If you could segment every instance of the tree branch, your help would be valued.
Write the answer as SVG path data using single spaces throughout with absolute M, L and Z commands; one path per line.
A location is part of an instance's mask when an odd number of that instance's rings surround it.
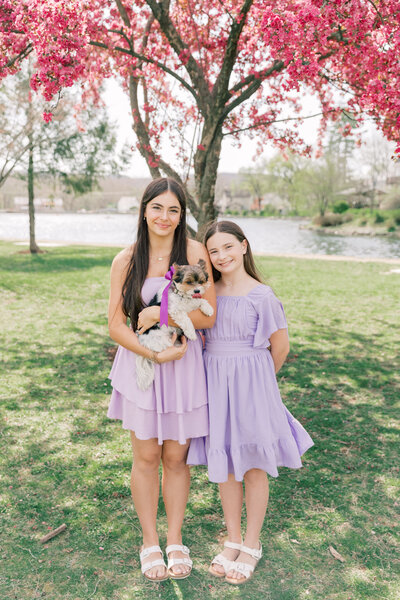
M 229 91 L 230 95 L 238 91 L 247 85 L 251 83 L 256 79 L 255 74 L 250 74 L 252 75 L 249 75 L 241 81 L 234 85 Z
M 154 0 L 145 0 L 150 8 L 168 42 L 178 57 L 185 54 L 185 61 L 184 66 L 192 82 L 193 86 L 198 92 L 197 103 L 202 113 L 206 115 L 208 111 L 208 107 L 211 96 L 206 79 L 202 70 L 192 55 L 187 44 L 183 40 L 172 22 L 168 12 L 169 3 L 161 2 Z
M 373 7 L 375 10 L 382 24 L 386 23 L 385 22 L 382 16 L 382 15 L 378 9 L 373 1 L 374 0 L 367 0 Z
M 253 3 L 253 0 L 245 0 L 239 13 L 240 21 L 234 19 L 226 46 L 222 67 L 213 88 L 213 99 L 225 105 L 225 92 L 228 88 L 230 76 L 237 57 L 238 44 L 243 28 L 245 24 L 247 15 Z
M 323 111 L 316 113 L 312 115 L 295 117 L 291 117 L 280 119 L 274 119 L 267 121 L 259 122 L 256 124 L 251 125 L 247 127 L 238 129 L 233 131 L 225 132 L 221 135 L 225 136 L 223 137 L 251 130 L 257 128 L 261 126 L 267 126 L 275 123 L 279 123 L 283 122 L 305 120 L 310 119 L 325 114 L 325 112 L 334 112 L 335 108 L 328 111 Z
M 151 147 L 151 140 L 145 125 L 140 114 L 137 94 L 138 84 L 138 80 L 131 75 L 129 78 L 129 90 L 133 121 L 133 127 L 139 141 L 139 151 L 145 159 L 152 177 L 156 178 L 161 176 L 160 169 L 168 176 L 174 178 L 186 188 L 179 175 L 170 165 L 160 158 L 156 156 Z M 194 217 L 198 220 L 199 214 L 199 209 L 193 197 L 187 191 L 188 203 L 189 207 Z
M 176 73 L 170 69 L 162 63 L 144 55 L 136 52 L 134 50 L 116 46 L 112 48 L 103 42 L 99 42 L 92 40 L 88 43 L 93 46 L 108 50 L 113 50 L 127 54 L 139 59 L 141 61 L 148 63 L 153 64 L 161 69 L 165 72 L 173 77 L 179 81 L 183 87 L 184 87 L 192 94 L 197 103 L 198 97 L 195 90 L 182 78 Z
M 124 23 L 127 28 L 131 28 L 131 23 L 125 8 L 121 0 L 115 0 L 118 10 L 122 19 Z
M 33 46 L 30 42 L 25 48 L 25 49 L 12 59 L 9 60 L 3 68 L 9 68 L 13 66 L 17 61 L 20 61 L 27 57 L 33 50 Z
M 0 177 L 0 187 L 4 184 L 7 179 L 11 174 L 17 164 L 24 154 L 28 151 L 30 144 L 29 142 L 18 154 L 14 159 L 13 163 L 5 173 L 4 175 L 4 172 L 6 168 L 7 163 L 4 164 L 1 170 Z
M 264 79 L 255 79 L 248 87 L 248 88 L 237 97 L 229 104 L 225 108 L 221 114 L 220 118 L 224 121 L 227 116 L 231 111 L 253 95 L 259 88 L 265 79 L 271 75 L 272 73 L 281 71 L 285 66 L 283 61 L 275 60 L 272 66 L 264 71 Z

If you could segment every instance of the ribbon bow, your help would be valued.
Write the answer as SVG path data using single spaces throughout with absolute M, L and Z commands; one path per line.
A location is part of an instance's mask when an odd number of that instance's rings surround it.
M 172 265 L 169 270 L 165 275 L 165 279 L 169 280 L 169 282 L 164 289 L 162 293 L 161 303 L 160 308 L 160 326 L 164 325 L 168 326 L 168 292 L 170 287 L 172 283 L 172 278 L 175 272 L 174 266 Z

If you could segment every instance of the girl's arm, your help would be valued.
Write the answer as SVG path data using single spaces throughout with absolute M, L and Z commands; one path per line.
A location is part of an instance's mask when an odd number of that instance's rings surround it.
M 279 373 L 278 372 L 284 363 L 290 349 L 287 329 L 280 329 L 273 333 L 270 337 L 270 351 L 274 364 L 275 369 L 275 373 Z
M 160 363 L 180 359 L 185 354 L 187 347 L 185 338 L 180 346 L 173 346 L 155 355 L 155 353 L 149 349 L 142 346 L 133 330 L 127 324 L 127 319 L 122 310 L 122 288 L 125 280 L 127 268 L 129 263 L 129 250 L 124 250 L 116 256 L 112 264 L 111 271 L 111 279 L 109 303 L 108 314 L 108 324 L 110 337 L 120 345 L 137 354 Z
M 207 316 L 198 309 L 189 313 L 189 316 L 196 330 L 197 329 L 207 329 L 213 327 L 216 317 L 216 313 L 217 303 L 211 265 L 207 251 L 203 244 L 197 241 L 189 239 L 188 242 L 188 247 L 187 252 L 189 264 L 196 265 L 200 259 L 206 260 L 206 268 L 209 278 L 208 280 L 210 284 L 203 297 L 207 300 L 212 307 L 214 312 L 212 316 Z

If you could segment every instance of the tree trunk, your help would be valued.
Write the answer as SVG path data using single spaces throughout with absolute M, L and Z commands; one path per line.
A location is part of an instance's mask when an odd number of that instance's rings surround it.
M 215 190 L 222 143 L 222 136 L 219 131 L 215 136 L 206 151 L 199 150 L 197 151 L 194 164 L 195 168 L 195 175 L 196 197 L 200 210 L 198 218 L 198 237 L 201 235 L 205 225 L 217 218 L 218 211 L 215 205 Z M 198 154 L 206 152 L 205 157 Z
M 31 133 L 29 136 L 30 143 L 29 148 L 28 175 L 28 196 L 29 218 L 29 226 L 30 248 L 30 252 L 34 254 L 38 253 L 40 250 L 36 243 L 35 236 L 35 220 L 34 197 L 34 176 L 33 153 L 33 141 Z

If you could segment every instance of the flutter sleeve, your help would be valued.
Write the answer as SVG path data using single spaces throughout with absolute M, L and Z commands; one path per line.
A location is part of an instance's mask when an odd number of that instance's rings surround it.
M 270 288 L 266 288 L 264 293 L 257 298 L 254 304 L 254 308 L 256 309 L 258 316 L 257 324 L 254 337 L 253 347 L 258 348 L 264 348 L 268 347 L 270 343 L 269 340 L 271 335 L 279 329 L 287 329 L 287 323 L 283 307 L 281 303 Z

